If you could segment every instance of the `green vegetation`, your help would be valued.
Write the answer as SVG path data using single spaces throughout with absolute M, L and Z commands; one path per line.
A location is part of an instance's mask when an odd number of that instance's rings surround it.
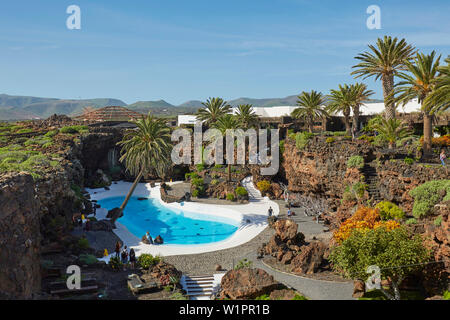
M 85 249 L 89 248 L 89 241 L 85 238 L 80 238 L 77 243 L 79 248 L 81 249 Z
M 355 156 L 351 156 L 347 161 L 347 167 L 350 168 L 356 168 L 360 169 L 364 167 L 364 159 L 362 156 L 356 155 Z
M 271 186 L 270 182 L 266 180 L 262 180 L 258 182 L 257 181 L 256 187 L 261 191 L 262 195 L 263 195 L 270 190 Z
M 412 224 L 417 224 L 417 219 L 415 218 L 411 218 L 407 220 L 406 220 L 405 224 L 409 225 Z
M 404 159 L 404 163 L 406 164 L 411 165 L 414 163 L 414 159 L 407 157 Z
M 123 266 L 123 265 L 119 257 L 116 257 L 114 256 L 110 258 L 108 265 L 114 270 L 120 271 Z
M 67 134 L 71 134 L 84 133 L 89 132 L 89 127 L 84 125 L 74 125 L 70 126 L 62 127 L 59 131 L 60 133 Z
M 234 270 L 237 270 L 247 268 L 251 268 L 252 265 L 252 261 L 245 259 L 241 260 L 240 260 L 236 266 L 235 265 Z
M 236 196 L 237 194 L 238 199 L 242 199 L 248 196 L 248 194 L 247 190 L 243 187 L 239 186 L 241 187 L 237 187 L 235 190 Z
M 79 261 L 83 264 L 90 265 L 94 264 L 98 261 L 96 257 L 94 255 L 88 254 L 80 254 L 79 259 Z
M 263 295 L 256 297 L 255 300 L 270 300 L 270 296 L 267 294 L 263 294 Z
M 376 205 L 376 208 L 379 209 L 380 215 L 382 220 L 403 219 L 405 216 L 405 212 L 398 207 L 398 206 L 391 202 L 387 201 L 382 201 Z
M 450 300 L 450 291 L 446 290 L 443 294 L 443 300 Z
M 328 117 L 328 113 L 323 107 L 326 101 L 326 100 L 322 93 L 313 90 L 310 92 L 302 92 L 298 97 L 297 103 L 298 107 L 291 113 L 291 116 L 296 119 L 302 119 L 306 124 L 310 133 L 314 132 L 313 131 L 313 126 L 315 121 L 320 120 L 324 117 Z
M 334 142 L 335 140 L 336 139 L 332 137 L 328 137 L 326 140 L 326 143 L 330 144 Z
M 229 193 L 226 195 L 226 199 L 230 201 L 235 201 L 235 197 L 233 193 Z
M 383 290 L 383 293 L 390 299 L 400 300 L 400 293 L 398 287 L 402 280 L 408 275 L 420 269 L 419 264 L 427 262 L 430 256 L 430 252 L 425 247 L 422 242 L 424 240 L 418 235 L 410 236 L 405 228 L 401 227 L 389 231 L 384 227 L 380 227 L 371 230 L 355 229 L 350 236 L 339 245 L 333 248 L 329 259 L 333 264 L 333 268 L 347 278 L 358 279 L 364 280 L 368 278 L 366 271 L 369 266 L 374 265 L 378 266 L 381 270 L 381 276 L 384 278 L 388 277 L 392 280 L 393 294 Z M 399 268 L 393 268 L 401 265 L 405 267 Z
M 296 146 L 298 150 L 302 150 L 308 145 L 309 141 L 313 136 L 313 134 L 308 132 L 297 132 L 295 136 Z
M 189 298 L 181 293 L 182 292 L 176 292 L 172 294 L 169 298 L 172 300 L 189 300 Z
M 49 131 L 45 134 L 43 135 L 46 137 L 51 138 L 55 136 L 59 133 L 59 130 L 54 129 L 56 130 L 51 130 Z
M 295 294 L 294 298 L 291 300 L 309 300 L 304 296 L 299 294 Z
M 433 222 L 435 226 L 441 226 L 442 220 L 443 220 L 442 216 L 438 216 L 434 221 L 435 222 Z
M 413 212 L 412 211 L 414 218 L 421 218 L 429 214 L 432 208 L 441 201 L 445 201 L 450 200 L 450 180 L 434 180 L 425 183 L 411 190 L 409 193 L 414 199 Z
M 137 261 L 140 266 L 144 269 L 148 269 L 153 266 L 157 264 L 161 261 L 161 258 L 159 256 L 155 256 L 155 257 L 150 254 L 142 254 L 138 257 Z

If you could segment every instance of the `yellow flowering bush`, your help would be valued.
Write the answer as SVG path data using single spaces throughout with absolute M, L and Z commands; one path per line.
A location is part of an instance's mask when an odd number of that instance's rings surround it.
M 349 238 L 352 232 L 356 229 L 363 232 L 381 227 L 385 227 L 389 231 L 393 230 L 401 226 L 400 224 L 394 220 L 382 221 L 380 215 L 379 209 L 376 208 L 360 207 L 351 217 L 342 223 L 338 230 L 334 233 L 334 237 L 337 242 L 340 243 Z

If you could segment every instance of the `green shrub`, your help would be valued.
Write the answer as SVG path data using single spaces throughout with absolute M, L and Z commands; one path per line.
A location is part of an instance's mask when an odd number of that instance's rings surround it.
M 335 140 L 335 138 L 331 137 L 330 137 L 326 139 L 326 143 L 330 144 L 334 142 Z
M 198 197 L 200 193 L 198 189 L 194 189 L 192 192 L 192 196 L 194 197 Z
M 235 201 L 235 197 L 233 193 L 229 193 L 226 195 L 226 199 L 230 201 Z
M 218 183 L 219 185 L 219 180 L 218 179 L 214 179 L 212 180 L 211 180 L 210 184 L 213 186 L 217 185 Z
M 337 131 L 332 133 L 334 134 L 332 135 L 337 136 L 346 136 L 347 132 L 346 134 L 346 131 Z
M 442 220 L 443 219 L 442 216 L 438 216 L 434 221 L 435 222 L 433 222 L 435 226 L 441 226 Z
M 405 224 L 409 225 L 412 224 L 417 224 L 417 219 L 413 218 L 409 218 L 411 219 L 406 220 Z
M 199 177 L 198 173 L 194 172 L 190 172 L 192 173 L 186 173 L 185 176 L 185 180 L 188 181 L 190 179 L 199 178 Z
M 306 132 L 300 132 L 296 134 L 295 138 L 296 142 L 296 146 L 298 150 L 302 150 L 306 147 L 309 142 L 309 141 L 313 135 L 312 133 Z
M 196 167 L 197 171 L 199 171 L 199 172 L 204 170 L 205 168 L 204 164 L 197 164 Z
M 356 168 L 360 169 L 364 167 L 364 159 L 362 156 L 356 155 L 355 156 L 351 156 L 347 161 L 347 167 L 350 168 Z
M 61 128 L 59 132 L 61 133 L 68 134 L 84 133 L 89 131 L 89 127 L 84 125 L 71 125 L 73 126 L 68 126 Z
M 357 182 L 352 185 L 352 191 L 356 196 L 358 198 L 362 198 L 364 195 L 365 190 L 367 189 L 368 185 L 362 182 Z
M 83 264 L 90 265 L 94 264 L 98 261 L 96 257 L 94 255 L 88 254 L 80 254 L 79 259 L 79 261 Z
M 407 157 L 404 159 L 404 163 L 406 164 L 411 165 L 414 163 L 414 159 Z
M 80 238 L 77 243 L 79 248 L 81 249 L 85 249 L 89 248 L 89 243 L 88 239 L 84 238 Z
M 155 257 L 150 254 L 142 254 L 138 257 L 137 261 L 140 266 L 144 269 L 148 269 L 153 266 L 157 264 L 161 261 L 161 258 L 159 256 L 155 256 Z
M 235 192 L 238 198 L 244 198 L 248 196 L 248 192 L 247 191 L 245 188 L 240 186 L 235 189 Z
M 223 165 L 219 164 L 216 164 L 214 167 L 214 169 L 219 169 L 223 168 Z
M 414 199 L 413 212 L 413 216 L 417 218 L 421 218 L 427 215 L 434 206 L 443 200 L 445 201 L 450 200 L 450 180 L 434 180 L 425 183 L 411 190 L 409 193 Z
M 252 261 L 245 259 L 243 259 L 238 262 L 238 263 L 234 268 L 234 270 L 237 270 L 247 268 L 251 268 L 252 266 Z
M 379 209 L 382 220 L 403 219 L 405 216 L 405 212 L 396 205 L 394 203 L 387 201 L 382 201 L 376 205 L 376 209 L 377 207 Z
M 33 129 L 23 128 L 24 129 L 20 129 L 15 132 L 16 134 L 31 133 L 35 131 Z
M 204 185 L 204 181 L 203 178 L 192 178 L 191 180 L 191 184 L 196 187 L 200 187 Z
M 55 129 L 56 130 L 51 130 L 47 132 L 44 136 L 47 137 L 51 138 L 58 134 L 59 132 L 59 131 Z
M 446 290 L 443 294 L 443 300 L 450 300 L 450 291 Z
M 123 264 L 119 257 L 114 257 L 116 256 L 112 257 L 111 257 L 108 264 L 113 270 L 121 270 L 123 266 Z
M 263 295 L 256 297 L 255 300 L 270 300 L 270 296 L 267 294 L 263 294 Z

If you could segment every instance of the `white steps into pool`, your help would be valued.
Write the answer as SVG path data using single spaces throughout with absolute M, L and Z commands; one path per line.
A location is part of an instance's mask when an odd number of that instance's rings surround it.
M 224 274 L 225 273 L 219 273 L 221 274 L 205 275 L 194 276 L 188 275 L 182 275 L 180 282 L 183 288 L 190 300 L 211 300 L 213 295 L 219 291 L 221 280 Z
M 248 176 L 242 180 L 241 183 L 243 187 L 247 190 L 249 197 L 249 201 L 259 201 L 264 199 L 262 196 L 260 191 L 254 186 L 253 182 L 253 178 L 252 176 Z

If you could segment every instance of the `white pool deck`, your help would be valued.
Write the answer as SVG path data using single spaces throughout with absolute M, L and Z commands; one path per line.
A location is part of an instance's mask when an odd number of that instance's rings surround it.
M 116 227 L 113 231 L 124 243 L 128 248 L 133 248 L 137 256 L 144 253 L 148 253 L 154 255 L 165 256 L 195 254 L 209 252 L 231 248 L 244 244 L 254 238 L 268 226 L 267 220 L 269 207 L 273 208 L 273 215 L 279 215 L 279 206 L 267 197 L 256 200 L 251 200 L 248 204 L 236 205 L 217 205 L 194 202 L 166 203 L 161 200 L 159 184 L 152 188 L 150 184 L 139 183 L 132 196 L 143 197 L 149 197 L 158 199 L 161 204 L 169 208 L 224 217 L 235 220 L 239 226 L 237 231 L 227 239 L 209 244 L 181 245 L 170 244 L 154 245 L 145 244 L 122 224 L 116 220 Z M 101 189 L 86 189 L 90 194 L 92 200 L 101 200 L 106 198 L 126 195 L 132 184 L 128 182 L 119 182 L 110 186 L 110 190 Z M 101 208 L 96 211 L 96 219 L 106 219 L 107 209 Z M 110 256 L 99 259 L 107 262 L 114 253 L 110 253 Z M 173 182 L 168 184 L 174 184 L 180 182 Z

